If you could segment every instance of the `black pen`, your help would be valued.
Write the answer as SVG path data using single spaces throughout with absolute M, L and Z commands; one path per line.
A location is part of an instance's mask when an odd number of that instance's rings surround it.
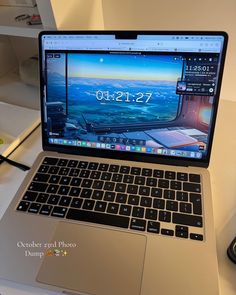
M 29 167 L 25 165 L 9 159 L 8 158 L 1 155 L 0 156 L 0 160 L 4 161 L 12 165 L 13 166 L 14 166 L 24 171 L 30 170 L 30 167 Z

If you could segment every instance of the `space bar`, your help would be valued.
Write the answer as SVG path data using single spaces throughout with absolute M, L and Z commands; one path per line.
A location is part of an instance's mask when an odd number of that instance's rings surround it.
M 129 224 L 129 218 L 127 217 L 114 215 L 108 214 L 104 214 L 92 211 L 87 211 L 75 209 L 69 209 L 66 218 L 75 220 L 88 222 L 101 224 L 106 225 L 115 226 L 124 228 L 128 228 Z

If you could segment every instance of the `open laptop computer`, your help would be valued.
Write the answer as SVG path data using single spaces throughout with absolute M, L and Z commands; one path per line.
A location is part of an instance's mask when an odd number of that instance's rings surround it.
M 70 294 L 125 295 L 177 294 L 181 295 L 218 294 L 218 275 L 210 182 L 207 168 L 210 158 L 227 42 L 227 34 L 223 32 L 91 31 L 58 31 L 54 32 L 42 32 L 39 36 L 43 152 L 39 155 L 0 223 L 0 277 L 19 282 Z

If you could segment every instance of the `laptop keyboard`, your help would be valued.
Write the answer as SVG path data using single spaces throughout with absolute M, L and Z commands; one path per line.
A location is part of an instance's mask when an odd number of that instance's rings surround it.
M 18 205 L 16 210 L 29 213 L 107 225 L 139 231 L 145 231 L 150 233 L 186 238 L 203 241 L 203 223 L 202 210 L 201 179 L 200 175 L 154 169 L 147 169 L 138 167 L 124 166 L 102 163 L 72 160 L 60 158 L 45 157 Z

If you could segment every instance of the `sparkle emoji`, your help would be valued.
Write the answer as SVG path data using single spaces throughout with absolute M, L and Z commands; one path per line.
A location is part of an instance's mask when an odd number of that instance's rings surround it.
M 67 256 L 68 254 L 69 253 L 65 250 L 62 250 L 62 256 Z

